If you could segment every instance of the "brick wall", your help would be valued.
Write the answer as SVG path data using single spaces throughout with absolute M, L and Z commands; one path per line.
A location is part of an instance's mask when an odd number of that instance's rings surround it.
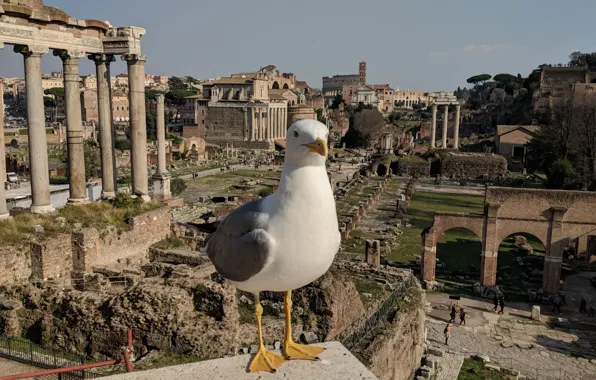
M 72 256 L 69 248 L 71 247 L 71 234 L 60 234 L 60 235 L 42 242 L 34 242 L 30 243 L 31 273 L 33 279 L 64 278 L 69 278 L 72 270 Z
M 29 265 L 30 259 L 29 261 L 30 251 L 24 247 L 7 247 L 5 248 L 0 248 L 0 286 L 26 281 L 31 275 L 31 266 Z

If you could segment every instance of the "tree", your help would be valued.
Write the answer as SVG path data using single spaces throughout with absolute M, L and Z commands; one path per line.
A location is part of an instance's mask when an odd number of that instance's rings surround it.
M 84 147 L 85 169 L 86 181 L 93 177 L 101 175 L 101 160 L 100 155 L 99 148 L 96 143 L 92 140 L 86 140 L 84 143 Z M 64 165 L 67 178 L 69 175 L 69 170 L 68 155 L 66 147 L 60 150 L 58 157 L 59 161 Z
M 179 119 L 182 109 L 184 106 L 186 101 L 185 98 L 194 95 L 194 93 L 189 91 L 185 89 L 179 89 L 175 90 L 171 90 L 165 94 L 165 98 L 166 102 L 169 107 L 174 113 L 173 115 L 175 119 Z
M 327 120 L 325 116 L 323 116 L 323 110 L 322 108 L 318 108 L 316 111 L 317 116 L 317 120 L 325 125 Z
M 154 100 L 156 99 L 156 95 L 160 94 L 164 94 L 164 92 L 162 91 L 146 88 L 145 91 L 145 96 L 146 100 Z
M 186 184 L 184 180 L 180 178 L 175 178 L 171 180 L 171 185 L 170 185 L 172 196 L 177 196 L 181 194 L 186 188 Z
M 369 143 L 365 136 L 356 129 L 352 127 L 350 127 L 342 139 L 342 143 L 346 143 L 345 144 L 347 148 L 366 148 Z
M 45 96 L 44 97 L 44 106 L 47 107 L 56 107 L 56 101 L 53 97 Z
M 342 95 L 338 94 L 334 97 L 334 98 L 332 103 L 330 107 L 330 109 L 338 109 L 340 104 L 344 103 Z
M 64 89 L 63 87 L 56 87 L 52 88 L 44 90 L 44 94 L 49 95 L 56 97 L 64 98 L 65 94 Z
M 476 75 L 471 77 L 467 79 L 467 83 L 477 85 L 479 84 L 484 85 L 484 83 L 492 78 L 492 76 L 488 74 L 479 74 L 481 75 Z
M 591 69 L 596 69 L 596 52 L 588 53 L 582 53 L 581 51 L 577 51 L 570 54 L 569 59 L 569 64 L 577 66 L 587 66 Z
M 121 151 L 130 150 L 131 148 L 131 142 L 127 139 L 116 139 L 115 143 L 115 147 L 116 149 Z
M 560 158 L 554 162 L 549 171 L 548 180 L 549 187 L 556 189 L 560 189 L 575 190 L 581 187 L 581 182 L 578 174 L 570 161 L 564 158 Z
M 178 77 L 173 76 L 168 79 L 168 84 L 170 91 L 179 90 L 187 90 L 187 85 L 184 81 L 184 80 Z
M 381 113 L 375 108 L 373 109 L 362 109 L 356 112 L 351 120 L 351 127 L 358 131 L 362 136 L 365 143 L 364 147 L 368 148 L 372 142 L 378 138 L 382 132 L 385 125 L 385 121 Z
M 146 113 L 146 122 L 147 140 L 150 141 L 155 141 L 157 136 L 156 119 L 155 115 L 153 110 L 149 109 L 148 109 Z
M 184 83 L 186 84 L 186 88 L 187 90 L 192 92 L 196 92 L 196 88 L 193 86 L 200 83 L 200 81 L 196 79 L 191 76 L 185 76 L 183 79 Z
M 518 77 L 515 76 L 510 74 L 502 73 L 498 74 L 493 77 L 494 80 L 501 83 L 505 85 L 507 84 L 514 83 L 518 81 Z

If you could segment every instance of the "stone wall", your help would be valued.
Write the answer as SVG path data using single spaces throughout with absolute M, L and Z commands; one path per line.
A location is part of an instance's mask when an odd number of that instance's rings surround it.
M 237 140 L 242 141 L 248 133 L 248 125 L 246 116 L 247 112 L 240 107 L 235 108 L 229 107 L 210 107 L 205 120 L 206 126 L 205 134 L 207 142 L 212 142 L 212 140 Z
M 208 143 L 218 145 L 225 148 L 227 144 L 233 144 L 234 148 L 238 149 L 261 150 L 274 150 L 274 145 L 273 141 L 249 141 L 239 140 L 217 139 L 208 139 L 207 141 Z
M 68 234 L 61 234 L 43 241 L 35 241 L 26 246 L 17 246 L 0 248 L 0 285 L 11 285 L 34 280 L 60 279 L 69 284 L 72 273 L 91 272 L 93 266 L 105 265 L 119 263 L 126 264 L 130 263 L 141 264 L 147 262 L 147 254 L 150 246 L 168 236 L 170 232 L 171 212 L 167 206 L 131 218 L 129 222 L 130 230 L 119 231 L 112 227 L 102 231 L 92 228 L 83 228 Z
M 416 286 L 411 289 L 407 296 L 408 300 L 399 310 L 392 320 L 385 325 L 386 329 L 378 335 L 364 353 L 368 360 L 367 367 L 381 380 L 407 380 L 413 378 L 414 371 L 420 366 L 425 338 L 425 315 L 423 307 L 425 303 L 425 295 L 417 281 Z

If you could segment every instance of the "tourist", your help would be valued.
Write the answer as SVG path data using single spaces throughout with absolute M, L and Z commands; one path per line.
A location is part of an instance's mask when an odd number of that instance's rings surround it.
M 465 326 L 466 324 L 466 319 L 465 321 L 466 315 L 466 313 L 463 308 L 460 308 L 460 325 L 462 325 L 462 322 Z
M 584 314 L 586 313 L 586 309 L 587 303 L 585 298 L 583 297 L 582 296 L 580 303 L 580 305 L 579 312 Z
M 445 345 L 448 345 L 448 341 L 450 336 L 451 330 L 451 326 L 448 322 L 444 330 L 445 340 Z
M 556 295 L 553 300 L 553 307 L 552 309 L 553 313 L 556 309 L 558 313 L 561 313 L 561 303 L 562 301 L 560 296 L 558 295 Z
M 456 315 L 456 309 L 454 305 L 453 304 L 451 310 L 450 314 L 450 318 L 449 322 L 452 323 L 456 322 L 455 321 Z
M 499 300 L 496 293 L 495 294 L 493 300 L 494 306 L 493 311 L 495 311 L 496 313 L 499 304 Z
M 498 302 L 499 302 L 500 309 L 498 313 L 499 314 L 504 314 L 504 309 L 505 305 L 504 301 L 504 297 L 502 294 L 499 298 Z

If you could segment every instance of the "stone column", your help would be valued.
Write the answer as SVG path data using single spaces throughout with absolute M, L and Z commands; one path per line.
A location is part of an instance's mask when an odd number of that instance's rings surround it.
M 447 140 L 448 122 L 448 118 L 449 106 L 445 104 L 444 109 L 443 123 L 442 138 L 442 148 L 445 149 L 447 148 Z
M 455 122 L 454 127 L 454 141 L 453 148 L 457 150 L 458 148 L 459 150 L 459 136 L 460 116 L 460 106 L 458 103 L 456 106 Z
M 4 184 L 6 180 L 6 163 L 5 159 L 6 155 L 5 147 L 4 128 L 4 103 L 3 99 L 4 91 L 4 84 L 1 78 L 0 80 L 0 220 L 5 219 L 9 217 L 9 213 L 7 208 L 6 201 L 5 189 Z M 0 42 L 0 48 L 3 46 Z
M 157 133 L 158 167 L 156 172 L 153 176 L 154 197 L 159 200 L 164 201 L 169 199 L 172 197 L 170 189 L 170 176 L 167 170 L 166 163 L 166 149 L 165 126 L 165 109 L 164 104 L 165 96 L 161 94 L 156 95 L 157 105 L 157 118 L 156 123 Z M 226 154 L 229 152 L 226 148 Z
M 45 119 L 43 97 L 41 62 L 42 55 L 48 52 L 48 48 L 36 46 L 15 45 L 14 52 L 21 53 L 24 57 L 28 129 L 29 160 L 29 164 L 31 179 L 31 189 L 32 199 L 31 212 L 40 214 L 52 212 L 54 209 L 50 202 L 50 193 L 47 150 L 47 142 L 45 128 Z
M 436 244 L 434 235 L 436 230 L 432 227 L 426 231 L 422 234 L 421 239 L 422 248 L 421 257 L 421 280 L 424 281 L 432 282 L 435 280 L 436 258 Z
M 133 194 L 139 196 L 146 202 L 150 200 L 148 193 L 148 174 L 147 151 L 146 120 L 145 91 L 144 83 L 145 75 L 145 71 L 144 66 L 146 61 L 146 57 L 135 54 L 126 54 L 121 57 L 127 62 L 128 70 L 129 92 L 129 114 L 131 134 L 132 158 L 132 180 Z
M 115 197 L 117 189 L 116 181 L 114 144 L 111 103 L 110 88 L 110 74 L 109 65 L 114 59 L 112 55 L 94 54 L 88 57 L 95 62 L 96 66 L 98 110 L 100 133 L 101 166 L 102 170 L 102 198 L 107 199 Z
M 81 107 L 78 70 L 79 58 L 83 57 L 84 53 L 80 51 L 54 50 L 53 54 L 61 59 L 63 63 L 63 75 L 65 98 L 67 147 L 69 175 L 69 184 L 70 196 L 67 203 L 79 204 L 88 201 L 86 191 L 86 181 L 84 147 L 84 134 L 81 117 Z
M 430 145 L 431 149 L 435 148 L 436 132 L 437 112 L 437 105 L 433 103 L 432 108 L 432 114 L 431 135 L 431 140 Z

